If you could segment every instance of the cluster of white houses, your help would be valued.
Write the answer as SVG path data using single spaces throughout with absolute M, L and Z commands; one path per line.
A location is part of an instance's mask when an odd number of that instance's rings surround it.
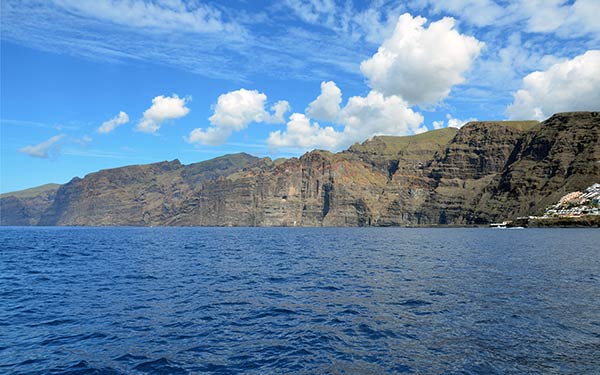
M 548 208 L 545 213 L 545 217 L 573 217 L 593 215 L 600 215 L 600 183 L 596 183 L 588 188 L 583 192 L 572 192 L 562 197 L 558 203 Z

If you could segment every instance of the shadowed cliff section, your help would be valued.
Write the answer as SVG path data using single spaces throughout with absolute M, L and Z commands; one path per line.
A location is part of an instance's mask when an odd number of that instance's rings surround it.
M 29 193 L 27 198 L 18 197 L 22 192 L 5 194 L 0 198 L 2 225 L 141 225 L 256 226 L 370 226 L 423 225 L 471 225 L 537 213 L 566 192 L 582 189 L 600 180 L 600 117 L 598 112 L 559 113 L 544 121 L 472 122 L 459 129 L 447 128 L 407 137 L 377 136 L 340 153 L 316 150 L 297 158 L 272 160 L 244 154 L 235 154 L 184 166 L 178 160 L 99 171 L 38 194 Z
M 61 185 L 57 184 L 46 184 L 41 186 L 11 193 L 0 194 L 0 225 L 28 226 L 33 225 L 37 225 L 42 214 L 49 208 L 53 201 L 56 193 Z
M 592 184 L 600 182 L 600 112 L 557 113 L 538 126 L 531 129 L 516 145 L 506 166 L 502 171 L 482 193 L 479 205 L 482 217 L 489 220 L 495 220 L 499 218 L 521 216 L 531 214 L 542 214 L 545 208 L 567 193 L 584 189 Z

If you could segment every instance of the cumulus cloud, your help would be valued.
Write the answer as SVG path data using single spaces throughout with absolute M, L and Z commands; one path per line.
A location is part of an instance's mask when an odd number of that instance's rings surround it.
M 59 141 L 66 135 L 61 134 L 52 137 L 45 141 L 39 144 L 31 146 L 26 146 L 20 149 L 19 148 L 19 152 L 26 154 L 33 157 L 42 158 L 48 158 L 54 153 L 58 153 L 60 148 L 59 145 Z
M 337 131 L 332 127 L 322 127 L 317 123 L 310 123 L 310 119 L 306 115 L 294 113 L 291 117 L 284 131 L 276 131 L 271 133 L 267 141 L 272 148 L 285 147 L 302 149 L 319 148 L 325 148 L 331 150 L 338 150 L 375 135 L 403 135 L 414 134 L 427 130 L 422 126 L 423 120 L 422 115 L 410 109 L 405 101 L 397 96 L 385 96 L 379 92 L 371 91 L 366 97 L 356 96 L 349 99 L 345 107 L 339 111 L 338 121 L 343 130 Z
M 321 82 L 321 94 L 306 107 L 305 114 L 297 113 L 292 114 L 284 129 L 271 132 L 267 141 L 268 145 L 274 148 L 282 147 L 304 149 L 316 147 L 336 150 L 375 135 L 406 135 L 419 133 L 428 130 L 423 124 L 423 116 L 409 107 L 415 104 L 425 105 L 437 103 L 448 95 L 452 87 L 465 81 L 464 75 L 480 52 L 484 44 L 472 37 L 460 34 L 454 28 L 454 19 L 446 18 L 430 24 L 425 28 L 426 19 L 405 14 L 398 18 L 393 35 L 383 42 L 375 55 L 361 64 L 361 71 L 368 80 L 371 90 L 368 95 L 351 97 L 342 109 L 342 92 L 333 80 Z M 215 145 L 223 143 L 233 132 L 243 130 L 250 122 L 273 122 L 280 119 L 289 108 L 287 102 L 281 104 L 280 112 L 273 106 L 274 116 L 265 111 L 266 95 L 257 91 L 241 89 L 220 96 L 208 129 L 194 129 L 187 138 L 188 142 Z M 288 3 L 296 8 L 307 22 L 316 22 L 322 12 L 319 6 L 324 4 L 317 1 L 303 6 L 298 2 Z M 323 127 L 313 120 L 334 121 L 337 127 Z M 459 126 L 455 120 L 448 122 Z
M 371 91 L 366 97 L 356 96 L 349 99 L 347 104 L 342 110 L 340 116 L 340 123 L 344 125 L 344 140 L 345 146 L 358 141 L 361 141 L 374 135 L 406 135 L 416 133 L 423 121 L 423 116 L 409 108 L 408 104 L 400 96 L 385 96 L 381 93 L 376 91 Z
M 431 23 L 425 28 L 426 19 L 422 17 L 413 17 L 406 12 L 399 18 L 392 36 L 384 41 L 375 55 L 361 64 L 361 71 L 367 78 L 371 88 L 388 96 L 400 96 L 410 104 L 434 104 L 445 98 L 449 93 L 452 87 L 465 81 L 464 74 L 469 70 L 485 44 L 472 37 L 460 34 L 454 28 L 456 21 L 452 18 L 445 18 Z
M 336 131 L 333 127 L 322 127 L 317 123 L 311 123 L 309 118 L 305 114 L 293 113 L 290 118 L 285 131 L 275 131 L 270 133 L 267 143 L 274 148 L 284 147 L 299 148 L 315 148 L 334 149 L 338 147 L 340 142 L 340 133 Z
M 129 122 L 129 117 L 126 112 L 120 111 L 118 115 L 111 119 L 102 123 L 100 127 L 96 130 L 100 133 L 104 134 L 112 132 L 113 130 L 119 126 L 128 122 Z
M 305 111 L 308 116 L 318 120 L 331 121 L 335 120 L 340 110 L 340 105 L 342 101 L 342 92 L 333 81 L 321 82 L 321 94 L 312 102 L 308 106 Z
M 600 50 L 591 50 L 570 60 L 555 64 L 544 71 L 537 71 L 528 75 L 523 79 L 522 86 L 514 95 L 514 102 L 508 106 L 506 113 L 510 119 L 533 119 L 542 120 L 557 112 L 568 111 L 583 111 L 600 109 Z
M 179 98 L 175 93 L 172 97 L 162 96 L 157 96 L 152 101 L 152 106 L 144 112 L 143 117 L 136 128 L 139 131 L 152 134 L 158 131 L 164 121 L 180 118 L 185 116 L 189 113 L 189 109 L 185 106 L 189 100 L 188 98 Z
M 276 124 L 285 122 L 285 114 L 291 110 L 291 107 L 288 102 L 284 100 L 280 100 L 270 107 L 273 114 L 269 114 L 267 122 Z
M 197 128 L 192 131 L 187 139 L 188 142 L 210 145 L 221 145 L 233 133 L 244 129 L 252 122 L 280 123 L 284 121 L 284 114 L 290 110 L 289 102 L 284 101 L 280 101 L 271 106 L 272 114 L 265 110 L 265 104 L 267 100 L 267 95 L 256 90 L 248 90 L 244 88 L 226 93 L 219 96 L 213 114 L 209 119 L 211 126 L 205 130 Z
M 470 118 L 466 120 L 463 120 L 456 118 L 449 114 L 446 114 L 446 117 L 447 121 L 442 120 L 440 121 L 433 121 L 432 125 L 433 129 L 440 129 L 445 127 L 449 127 L 460 128 L 467 123 L 473 121 L 477 121 L 477 119 L 475 118 Z

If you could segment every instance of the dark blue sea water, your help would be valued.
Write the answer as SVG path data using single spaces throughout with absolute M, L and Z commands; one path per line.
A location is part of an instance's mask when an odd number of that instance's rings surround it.
M 175 374 L 198 373 L 231 374 L 525 374 L 600 374 L 600 230 L 590 229 L 491 230 L 486 229 L 314 228 L 0 228 L 0 373 L 7 374 Z

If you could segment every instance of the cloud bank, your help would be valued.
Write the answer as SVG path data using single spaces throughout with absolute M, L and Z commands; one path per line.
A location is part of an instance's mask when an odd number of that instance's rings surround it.
M 447 97 L 453 86 L 465 82 L 464 75 L 471 67 L 484 45 L 473 37 L 460 34 L 454 28 L 455 24 L 453 18 L 444 18 L 425 27 L 426 19 L 405 13 L 398 20 L 392 36 L 384 41 L 375 54 L 361 63 L 361 70 L 372 90 L 365 96 L 356 96 L 349 98 L 345 106 L 341 108 L 342 92 L 333 81 L 321 82 L 321 94 L 307 107 L 305 115 L 298 113 L 292 115 L 284 130 L 272 131 L 266 143 L 273 148 L 283 147 L 305 149 L 313 147 L 337 150 L 376 135 L 406 135 L 419 133 L 428 130 L 423 124 L 424 117 L 409 107 L 413 105 L 426 105 L 435 104 Z M 317 122 L 311 123 L 310 118 L 327 121 L 335 121 L 339 127 L 321 127 Z M 449 124 L 455 126 L 459 125 L 455 119 L 449 119 Z
M 304 113 L 292 113 L 284 129 L 271 132 L 266 143 L 273 149 L 285 147 L 303 149 L 315 147 L 336 150 L 375 135 L 405 135 L 418 133 L 427 130 L 423 125 L 423 116 L 409 107 L 416 104 L 424 105 L 435 104 L 447 97 L 452 87 L 465 81 L 464 75 L 471 67 L 484 45 L 473 37 L 461 34 L 454 29 L 455 23 L 453 18 L 444 18 L 425 27 L 426 19 L 405 13 L 398 18 L 395 29 L 391 37 L 385 40 L 373 56 L 362 62 L 360 68 L 372 90 L 365 96 L 353 96 L 342 108 L 342 90 L 332 81 L 323 81 L 317 98 L 308 105 Z M 220 95 L 208 129 L 194 129 L 188 138 L 189 142 L 213 145 L 222 144 L 232 133 L 246 128 L 249 123 L 269 122 L 270 115 L 265 109 L 266 95 L 257 91 L 241 89 Z M 292 4 L 306 22 L 316 22 L 322 14 L 331 11 L 325 3 L 311 2 L 302 7 L 298 2 Z M 333 122 L 334 126 L 322 126 L 313 120 Z M 286 102 L 282 108 L 289 109 Z

